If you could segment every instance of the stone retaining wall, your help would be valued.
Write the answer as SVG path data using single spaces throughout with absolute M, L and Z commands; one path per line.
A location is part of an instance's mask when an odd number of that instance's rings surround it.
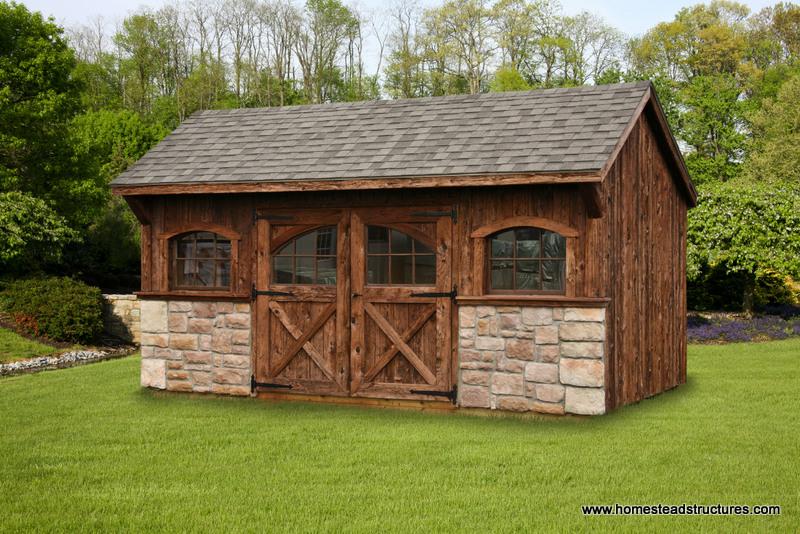
M 126 341 L 136 343 L 140 343 L 140 304 L 136 296 L 132 294 L 103 294 L 103 313 L 104 331 L 113 336 Z
M 245 396 L 250 394 L 251 358 L 251 312 L 250 303 L 142 300 L 141 305 L 141 353 L 142 357 L 141 374 L 141 386 L 174 391 L 203 392 Z
M 561 414 L 567 413 L 592 415 L 605 413 L 604 371 L 605 333 L 605 308 L 572 308 L 485 306 L 460 306 L 459 314 L 459 405 L 465 407 Z

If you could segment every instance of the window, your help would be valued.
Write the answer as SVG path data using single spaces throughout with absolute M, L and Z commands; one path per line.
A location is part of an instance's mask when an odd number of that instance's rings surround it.
M 231 241 L 223 236 L 210 232 L 193 232 L 176 237 L 171 240 L 171 245 L 172 284 L 174 288 L 183 289 L 229 289 L 231 284 Z
M 331 226 L 310 231 L 295 238 L 280 248 L 273 256 L 273 282 L 279 284 L 300 284 L 335 285 L 337 276 L 337 230 L 335 226 Z
M 436 258 L 433 250 L 423 243 L 400 231 L 380 226 L 367 226 L 367 283 L 375 285 L 436 285 Z
M 489 237 L 488 259 L 489 263 L 489 289 L 497 291 L 548 292 L 564 293 L 565 289 L 566 239 L 560 234 L 539 228 L 525 227 L 504 230 Z

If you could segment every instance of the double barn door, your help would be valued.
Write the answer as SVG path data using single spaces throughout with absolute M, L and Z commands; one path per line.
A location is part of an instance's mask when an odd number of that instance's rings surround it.
M 429 400 L 439 400 L 452 393 L 450 329 L 453 287 L 450 246 L 453 223 L 448 211 L 440 209 L 379 209 L 276 211 L 258 214 L 258 259 L 255 291 L 256 326 L 255 347 L 256 358 L 255 381 L 259 390 L 306 394 Z

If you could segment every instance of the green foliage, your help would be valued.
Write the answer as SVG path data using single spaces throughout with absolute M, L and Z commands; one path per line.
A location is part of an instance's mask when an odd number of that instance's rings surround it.
M 36 271 L 48 265 L 59 261 L 66 246 L 77 241 L 78 237 L 62 217 L 57 214 L 47 202 L 24 193 L 9 192 L 0 194 L 0 266 L 6 274 Z
M 748 310 L 755 306 L 754 295 L 760 278 L 766 285 L 765 273 L 772 271 L 782 277 L 800 278 L 800 188 L 785 184 L 753 184 L 737 182 L 708 187 L 699 195 L 697 207 L 688 213 L 688 275 L 690 283 L 699 286 L 694 289 L 696 302 L 709 302 L 710 298 L 703 294 L 716 295 L 719 308 L 744 306 Z M 740 294 L 743 298 L 733 298 L 733 294 Z
M 800 187 L 800 73 L 793 75 L 781 85 L 774 98 L 765 98 L 760 109 L 755 112 L 752 117 L 753 138 L 750 155 L 745 165 L 745 174 L 750 180 L 783 181 L 793 184 L 795 188 Z
M 69 278 L 36 278 L 13 281 L 0 294 L 0 306 L 5 313 L 11 316 L 19 331 L 31 335 L 42 336 L 52 340 L 87 343 L 96 339 L 103 332 L 102 313 L 102 298 L 100 290 Z
M 497 69 L 491 82 L 489 88 L 490 92 L 520 91 L 530 89 L 530 86 L 517 69 L 510 65 L 506 65 Z

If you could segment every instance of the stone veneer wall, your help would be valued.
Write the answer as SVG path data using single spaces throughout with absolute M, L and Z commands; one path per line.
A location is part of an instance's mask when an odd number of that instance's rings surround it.
M 113 336 L 130 342 L 139 343 L 140 339 L 140 305 L 136 295 L 130 294 L 103 294 L 103 315 L 104 331 Z
M 250 303 L 142 300 L 141 305 L 141 386 L 174 391 L 203 392 L 245 396 L 250 394 L 251 358 L 251 312 Z
M 459 406 L 514 411 L 532 411 L 551 414 L 571 413 L 589 415 L 605 413 L 604 370 L 605 308 L 568 308 L 496 306 L 461 306 L 459 310 Z

